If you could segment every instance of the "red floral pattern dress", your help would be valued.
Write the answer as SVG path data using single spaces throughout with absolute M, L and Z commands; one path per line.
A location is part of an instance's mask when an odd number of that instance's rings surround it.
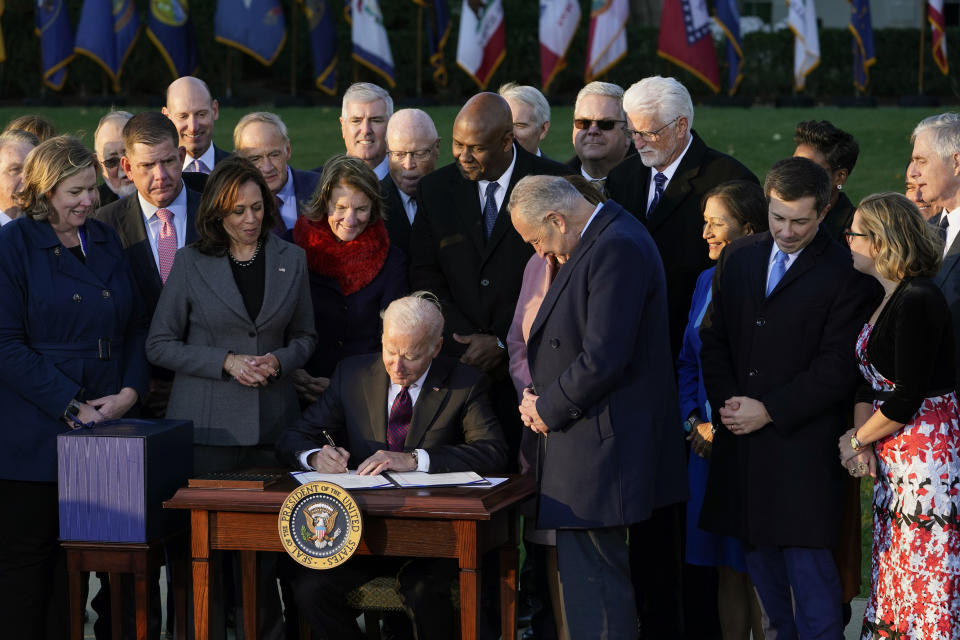
M 873 502 L 872 591 L 866 610 L 861 639 L 916 639 L 921 640 L 960 639 L 960 457 L 960 413 L 956 393 L 925 399 L 912 421 L 896 432 L 874 443 L 878 465 Z M 860 370 L 874 390 L 888 392 L 894 390 L 894 383 L 882 376 L 868 360 L 867 345 L 873 326 L 867 323 L 860 333 L 856 347 Z M 882 401 L 874 401 L 874 411 L 882 405 Z

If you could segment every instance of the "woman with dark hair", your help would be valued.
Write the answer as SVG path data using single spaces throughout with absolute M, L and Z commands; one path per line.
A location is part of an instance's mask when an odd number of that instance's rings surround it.
M 796 146 L 793 156 L 807 158 L 824 168 L 830 177 L 831 185 L 830 207 L 822 224 L 835 239 L 841 242 L 845 230 L 849 228 L 854 212 L 854 206 L 842 191 L 844 185 L 855 167 L 859 153 L 859 145 L 850 133 L 840 130 L 828 121 L 803 121 L 797 125 L 793 140 Z
M 307 362 L 316 342 L 304 254 L 302 250 L 270 234 L 277 214 L 275 202 L 259 171 L 249 161 L 236 157 L 218 163 L 209 178 L 198 209 L 196 223 L 199 240 L 178 252 L 160 298 L 147 341 L 147 355 L 152 363 L 176 372 L 166 417 L 193 420 L 195 473 L 278 465 L 272 453 L 275 437 L 299 417 L 299 406 L 290 374 Z
M 704 387 L 700 362 L 700 326 L 711 300 L 712 284 L 715 267 L 710 267 L 698 276 L 677 365 L 678 392 L 684 429 L 691 444 L 688 471 L 690 498 L 687 505 L 686 563 L 701 567 L 717 567 L 717 601 L 704 604 L 704 616 L 718 616 L 723 640 L 748 640 L 752 631 L 754 638 L 763 639 L 761 612 L 746 570 L 742 547 L 738 540 L 705 532 L 697 526 L 706 488 L 713 437 L 715 430 L 710 420 L 711 412 Z M 703 233 L 710 259 L 716 261 L 726 246 L 740 238 L 768 230 L 767 203 L 761 187 L 753 182 L 737 180 L 721 184 L 706 193 L 702 200 L 704 224 Z
M 336 364 L 347 356 L 379 351 L 381 347 L 381 327 L 380 314 L 392 301 L 405 295 L 409 289 L 406 262 L 401 251 L 390 244 L 383 218 L 383 207 L 379 181 L 371 169 L 361 160 L 338 154 L 325 163 L 323 173 L 309 208 L 311 213 L 299 217 L 293 231 L 293 242 L 306 251 L 318 344 L 313 356 L 304 369 L 294 375 L 302 400 L 312 402 L 325 389 Z
M 853 428 L 839 440 L 840 458 L 851 476 L 874 475 L 872 585 L 861 634 L 861 638 L 960 639 L 960 491 L 960 411 L 955 390 L 954 341 L 949 308 L 940 289 L 931 280 L 941 265 L 943 243 L 911 201 L 901 194 L 885 193 L 866 197 L 858 207 L 847 235 L 855 269 L 877 278 L 886 294 L 861 332 L 856 347 L 860 370 L 873 392 L 873 403 L 857 402 Z
M 147 388 L 148 372 L 144 349 L 146 320 L 139 314 L 137 296 L 127 257 L 114 230 L 91 217 L 97 205 L 97 162 L 92 152 L 71 137 L 54 137 L 39 145 L 28 154 L 23 171 L 23 188 L 15 195 L 23 214 L 0 230 L 0 402 L 5 415 L 0 422 L 0 504 L 8 520 L 0 530 L 0 617 L 6 637 L 27 639 L 68 638 L 65 558 L 59 543 L 56 435 L 126 414 Z

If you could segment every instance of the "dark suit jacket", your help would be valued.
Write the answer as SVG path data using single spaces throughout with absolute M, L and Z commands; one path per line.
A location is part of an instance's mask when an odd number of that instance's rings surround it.
M 120 237 L 121 242 L 129 257 L 134 279 L 139 289 L 148 317 L 152 316 L 157 304 L 163 285 L 149 241 L 138 197 L 135 193 L 97 210 L 93 216 L 114 228 Z M 186 187 L 187 198 L 187 213 L 185 245 L 189 245 L 197 239 L 196 222 L 196 214 L 201 194 Z
M 960 236 L 958 236 L 948 250 L 940 268 L 932 280 L 942 291 L 950 309 L 952 317 L 952 324 L 954 331 L 955 361 L 958 372 L 958 382 L 960 382 Z M 945 214 L 941 212 L 939 216 L 931 218 L 930 223 L 934 225 L 939 224 L 940 216 Z
M 712 305 L 700 327 L 702 374 L 717 428 L 700 526 L 716 533 L 734 536 L 754 545 L 829 547 L 836 545 L 843 494 L 841 483 L 847 474 L 837 459 L 837 440 L 846 429 L 850 402 L 861 379 L 855 357 L 855 345 L 858 333 L 883 294 L 875 280 L 854 270 L 849 250 L 839 245 L 823 227 L 797 258 L 768 298 L 764 296 L 773 239 L 769 232 L 745 237 L 728 246 L 722 253 L 714 276 Z M 763 402 L 773 422 L 748 435 L 734 436 L 720 421 L 719 410 L 727 399 L 740 394 Z
M 298 170 L 291 167 L 294 191 L 298 206 L 299 215 L 303 215 L 316 189 L 321 175 L 312 171 Z
M 102 207 L 108 204 L 111 204 L 119 199 L 116 193 L 115 194 L 105 181 L 98 186 L 99 200 L 99 207 Z
M 450 358 L 439 356 L 432 363 L 414 408 L 404 450 L 423 449 L 430 455 L 430 473 L 472 470 L 482 474 L 503 472 L 507 464 L 506 447 L 499 423 L 493 413 L 487 393 L 489 381 L 483 374 Z M 335 441 L 350 452 L 350 467 L 355 467 L 378 450 L 386 449 L 387 407 L 389 380 L 379 353 L 346 358 L 337 366 L 328 388 L 317 402 L 310 406 L 296 425 L 284 432 L 276 443 L 277 456 L 289 466 L 298 467 L 297 452 L 320 448 L 327 442 L 320 430 L 326 429 Z
M 671 347 L 675 361 L 679 353 L 687 320 L 687 314 L 697 278 L 701 272 L 712 265 L 702 234 L 703 221 L 700 201 L 705 193 L 719 184 L 736 179 L 757 180 L 753 173 L 738 161 L 731 157 L 709 148 L 694 130 L 692 142 L 669 183 L 657 208 L 648 220 L 646 213 L 647 199 L 651 177 L 650 169 L 644 166 L 639 154 L 628 157 L 610 172 L 605 187 L 609 196 L 621 204 L 647 226 L 657 246 L 664 265 L 667 284 Z
M 192 420 L 194 424 L 194 443 L 210 445 L 240 446 L 272 443 L 285 428 L 299 417 L 300 409 L 291 374 L 306 363 L 316 344 L 305 256 L 302 249 L 268 234 L 262 250 L 265 267 L 263 302 L 256 318 L 250 317 L 232 271 L 229 257 L 205 255 L 192 246 L 179 250 L 153 318 L 147 342 L 147 355 L 152 363 L 176 373 L 165 417 Z M 223 363 L 229 352 L 244 354 L 272 353 L 279 360 L 281 376 L 263 387 L 252 388 L 241 385 L 223 372 Z
M 687 498 L 684 452 L 671 355 L 667 344 L 666 289 L 662 267 L 654 244 L 646 230 L 619 205 L 609 200 L 596 216 L 548 290 L 530 330 L 527 355 L 533 383 L 538 394 L 537 411 L 551 431 L 541 446 L 539 524 L 542 528 L 597 528 L 632 524 L 649 518 L 652 510 Z
M 477 183 L 464 178 L 454 162 L 423 177 L 418 187 L 419 210 L 414 222 L 411 244 L 411 290 L 431 290 L 440 298 L 445 318 L 444 351 L 459 355 L 464 348 L 449 337 L 454 332 L 463 335 L 478 333 L 494 334 L 505 341 L 519 295 L 524 267 L 533 250 L 513 228 L 506 207 L 515 184 L 524 176 L 537 174 L 564 175 L 569 173 L 569 167 L 531 155 L 515 143 L 516 162 L 509 186 L 489 241 L 484 240 L 482 213 Z
M 389 173 L 380 183 L 381 187 L 381 194 L 384 200 L 384 218 L 391 245 L 400 249 L 405 257 L 410 257 L 411 232 L 412 226 L 407 216 L 399 190 Z

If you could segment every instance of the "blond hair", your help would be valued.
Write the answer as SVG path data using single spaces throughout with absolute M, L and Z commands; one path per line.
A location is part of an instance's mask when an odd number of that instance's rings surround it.
M 932 277 L 939 269 L 942 259 L 943 243 L 932 226 L 925 221 L 913 202 L 900 193 L 886 192 L 867 196 L 860 203 L 857 209 L 862 229 L 867 235 L 875 255 L 875 267 L 878 274 L 889 280 L 897 281 L 916 276 Z
M 35 220 L 42 221 L 48 219 L 52 210 L 49 203 L 49 196 L 59 183 L 88 168 L 99 171 L 99 165 L 93 152 L 87 148 L 76 138 L 69 136 L 56 136 L 45 141 L 30 151 L 26 158 L 23 171 L 23 188 L 13 196 L 24 214 Z

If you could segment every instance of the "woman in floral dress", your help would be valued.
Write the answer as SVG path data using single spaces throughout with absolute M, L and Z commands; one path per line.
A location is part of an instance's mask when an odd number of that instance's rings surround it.
M 943 244 L 912 203 L 900 194 L 889 193 L 870 196 L 861 201 L 847 235 L 856 269 L 875 277 L 885 289 L 885 297 L 861 332 L 856 347 L 862 373 L 872 389 L 873 402 L 857 404 L 854 428 L 840 439 L 840 457 L 851 475 L 874 475 L 872 588 L 861 635 L 862 639 L 960 639 L 960 443 L 960 412 L 955 391 L 954 346 L 950 311 L 943 296 L 931 279 L 940 266 Z

